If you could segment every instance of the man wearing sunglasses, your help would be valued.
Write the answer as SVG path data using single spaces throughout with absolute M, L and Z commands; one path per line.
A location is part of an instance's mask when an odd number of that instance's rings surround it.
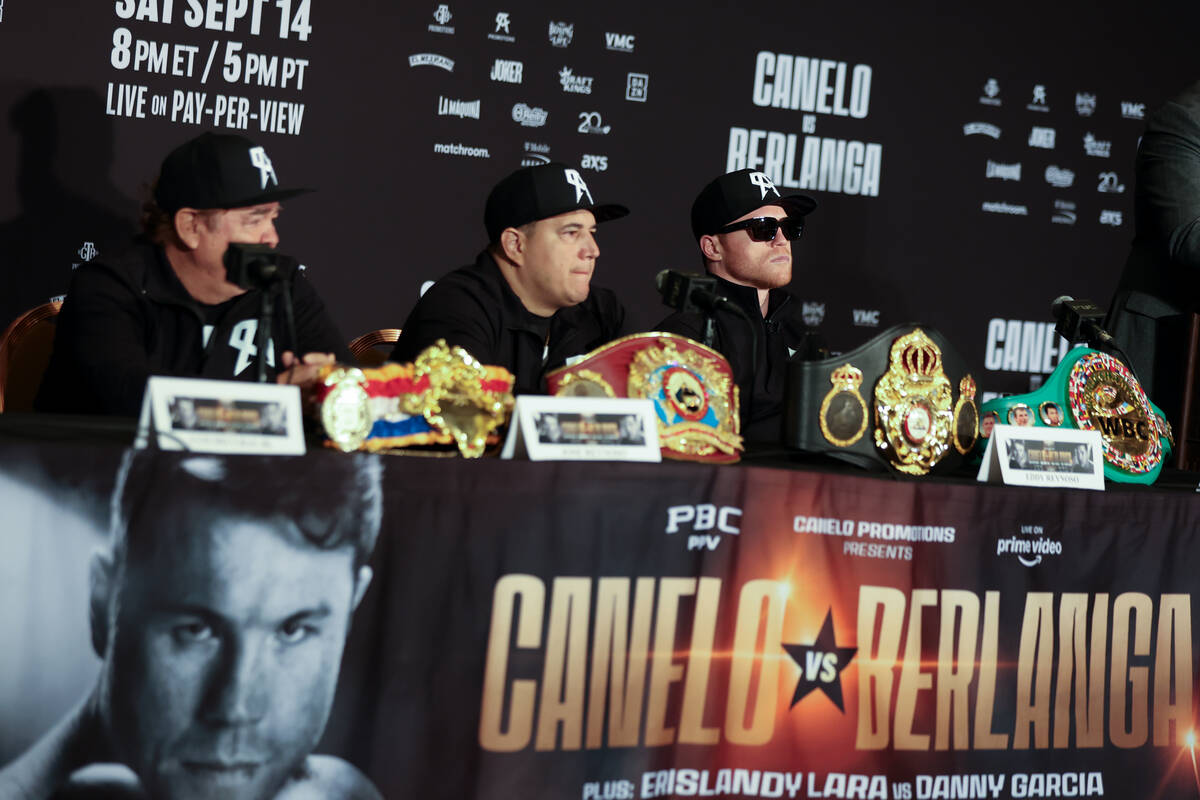
M 782 288 L 792 280 L 792 243 L 801 236 L 805 216 L 817 206 L 814 199 L 800 194 L 783 196 L 765 173 L 745 168 L 719 177 L 704 187 L 692 206 L 691 221 L 707 272 L 717 279 L 716 293 L 729 299 L 743 314 L 724 306 L 715 312 L 715 337 L 713 346 L 729 360 L 739 387 L 742 434 L 746 440 L 777 443 L 780 439 L 786 377 L 786 362 L 793 353 L 815 347 L 807 326 L 802 319 L 800 302 Z M 657 328 L 703 341 L 705 318 L 702 314 L 679 312 L 662 321 Z
M 509 175 L 492 189 L 485 206 L 485 222 L 490 244 L 477 257 L 475 263 L 447 274 L 424 294 L 405 322 L 390 359 L 408 363 L 440 338 L 464 348 L 483 364 L 503 366 L 515 375 L 515 394 L 543 392 L 543 374 L 562 365 L 570 357 L 583 354 L 621 335 L 625 312 L 612 291 L 591 287 L 590 283 L 600 251 L 596 240 L 597 223 L 625 216 L 629 211 L 621 205 L 596 203 L 578 170 L 554 162 L 521 169 Z

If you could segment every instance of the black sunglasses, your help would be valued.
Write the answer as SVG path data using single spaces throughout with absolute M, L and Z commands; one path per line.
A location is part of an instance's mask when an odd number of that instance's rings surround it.
M 799 218 L 787 217 L 780 219 L 769 217 L 756 217 L 730 224 L 720 229 L 716 233 L 724 234 L 743 229 L 747 231 L 752 240 L 762 242 L 773 241 L 778 230 L 782 229 L 785 238 L 790 241 L 794 241 L 800 238 L 803 228 L 803 221 Z

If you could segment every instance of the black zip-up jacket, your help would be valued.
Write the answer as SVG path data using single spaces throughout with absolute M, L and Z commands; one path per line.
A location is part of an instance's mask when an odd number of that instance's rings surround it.
M 578 305 L 563 308 L 547 319 L 527 311 L 502 275 L 491 254 L 485 249 L 473 264 L 448 273 L 426 292 L 409 315 L 391 355 L 393 361 L 410 362 L 439 339 L 464 348 L 482 364 L 503 366 L 516 376 L 514 394 L 544 392 L 544 373 L 562 366 L 569 357 L 584 354 L 622 335 L 625 311 L 612 291 L 592 286 L 587 299 Z
M 716 292 L 728 298 L 746 313 L 751 323 L 726 308 L 717 311 L 713 348 L 725 356 L 730 363 L 739 391 L 741 430 L 746 441 L 780 443 L 785 397 L 787 362 L 793 353 L 806 353 L 817 345 L 816 338 L 803 320 L 801 304 L 794 296 L 781 289 L 770 290 L 767 316 L 763 317 L 760 309 L 757 289 L 732 283 L 714 275 L 717 281 Z M 656 329 L 686 336 L 703 343 L 704 319 L 703 314 L 678 312 L 661 321 Z
M 1173 426 L 1181 426 L 1191 312 L 1200 310 L 1200 82 L 1196 82 L 1148 116 L 1137 152 L 1134 191 L 1135 236 L 1105 326 L 1127 356 L 1150 400 L 1159 406 Z
M 162 247 L 141 239 L 121 256 L 80 265 L 58 318 L 53 354 L 34 406 L 40 411 L 137 416 L 148 376 L 159 375 L 253 381 L 258 377 L 255 337 L 262 293 L 249 291 L 217 308 L 201 305 L 190 296 L 171 267 Z M 291 283 L 297 342 L 288 341 L 281 284 L 270 290 L 277 295 L 271 329 L 272 347 L 265 372 L 271 381 L 281 369 L 280 354 L 287 349 L 301 355 L 312 352 L 333 353 L 342 362 L 355 363 L 345 342 L 309 281 L 298 272 Z M 215 325 L 205 348 L 203 331 L 206 324 Z

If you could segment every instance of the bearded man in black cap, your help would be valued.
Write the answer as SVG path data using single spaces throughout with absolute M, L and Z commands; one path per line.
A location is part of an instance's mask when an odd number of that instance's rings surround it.
M 804 217 L 816 207 L 815 199 L 799 194 L 782 196 L 766 173 L 745 168 L 719 177 L 704 187 L 692 206 L 691 221 L 706 271 L 717 279 L 716 293 L 729 299 L 737 310 L 724 306 L 716 309 L 714 347 L 729 360 L 739 389 L 742 436 L 748 441 L 774 442 L 780 441 L 786 379 L 786 362 L 794 353 L 815 347 L 814 340 L 802 318 L 800 302 L 783 289 L 792 279 L 792 245 L 801 235 Z M 701 313 L 677 313 L 658 324 L 658 330 L 678 333 L 700 341 L 704 340 L 705 318 Z
M 473 264 L 448 273 L 427 291 L 410 314 L 390 358 L 407 363 L 440 338 L 468 350 L 480 363 L 505 367 L 515 375 L 515 394 L 542 392 L 544 373 L 621 335 L 625 312 L 612 291 L 589 286 L 600 251 L 596 241 L 597 223 L 625 216 L 629 211 L 621 205 L 597 204 L 579 172 L 558 162 L 518 169 L 492 188 L 485 207 L 485 223 L 490 243 Z
M 177 147 L 165 158 L 150 201 L 143 208 L 143 237 L 119 257 L 88 262 L 77 270 L 58 319 L 53 355 L 35 405 L 45 411 L 138 415 L 147 378 L 152 375 L 254 380 L 258 359 L 265 359 L 264 374 L 278 382 L 310 386 L 322 364 L 353 360 L 341 336 L 312 286 L 302 276 L 294 260 L 281 259 L 285 279 L 265 290 L 282 299 L 285 313 L 275 314 L 264 355 L 257 352 L 257 327 L 263 290 L 242 288 L 228 279 L 224 259 L 229 243 L 279 245 L 275 222 L 281 211 L 280 201 L 309 190 L 281 188 L 272 163 L 265 150 L 242 136 L 206 133 Z M 286 311 L 289 300 L 294 313 L 295 341 L 291 340 Z

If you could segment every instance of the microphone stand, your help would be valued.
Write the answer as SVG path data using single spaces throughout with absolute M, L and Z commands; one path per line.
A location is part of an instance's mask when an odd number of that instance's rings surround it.
M 266 366 L 266 361 L 269 336 L 273 319 L 274 305 L 274 298 L 270 295 L 269 286 L 260 289 L 260 311 L 258 319 L 256 334 L 257 362 L 257 382 L 262 383 L 267 383 Z

